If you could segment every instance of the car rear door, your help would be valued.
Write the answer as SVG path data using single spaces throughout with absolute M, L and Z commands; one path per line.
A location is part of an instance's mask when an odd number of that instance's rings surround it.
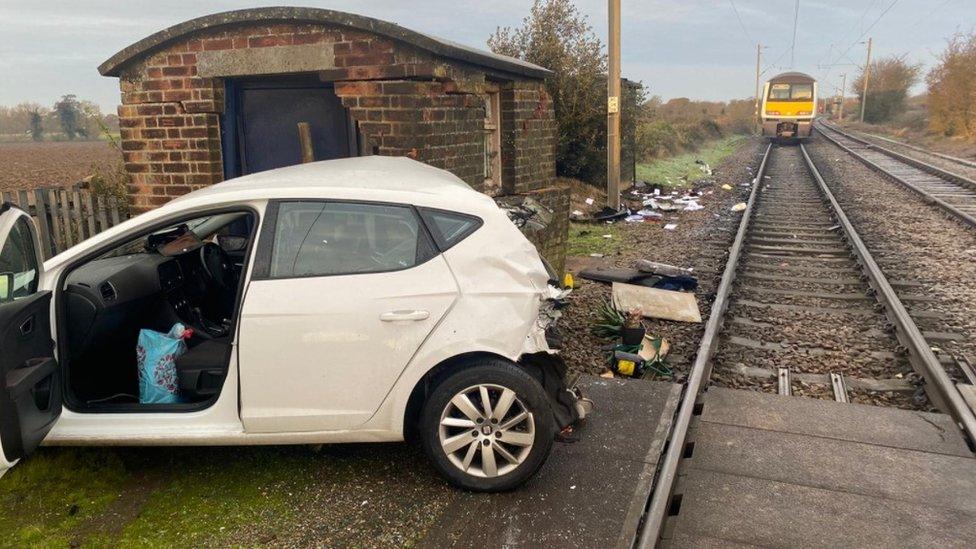
M 457 299 L 457 284 L 443 256 L 438 253 L 416 210 L 408 205 L 330 201 L 272 201 L 268 209 L 259 241 L 256 261 L 242 308 L 240 341 L 241 414 L 246 432 L 321 431 L 353 428 L 367 421 L 376 411 L 418 349 Z
M 55 357 L 50 325 L 51 291 L 39 291 L 43 269 L 36 229 L 27 213 L 10 204 L 3 204 L 0 208 L 0 476 L 16 462 L 34 451 L 53 426 L 61 412 L 61 388 L 60 371 Z

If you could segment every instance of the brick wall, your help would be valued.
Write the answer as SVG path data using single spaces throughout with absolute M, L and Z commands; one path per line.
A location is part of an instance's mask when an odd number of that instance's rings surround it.
M 444 82 L 395 81 L 360 81 L 336 83 L 336 93 L 353 118 L 358 121 L 360 131 L 376 154 L 396 156 L 408 156 L 452 172 L 480 191 L 484 181 L 484 110 L 482 98 L 472 94 L 448 94 Z
M 525 83 L 501 91 L 502 137 L 502 160 L 503 190 L 506 194 L 521 193 L 550 186 L 555 174 L 555 150 L 556 128 L 552 105 L 543 83 Z
M 526 235 L 535 245 L 539 252 L 553 267 L 557 273 L 564 273 L 569 223 L 570 199 L 569 189 L 564 187 L 547 187 L 525 193 L 533 198 L 552 212 L 552 220 L 545 228 L 535 231 L 525 231 Z

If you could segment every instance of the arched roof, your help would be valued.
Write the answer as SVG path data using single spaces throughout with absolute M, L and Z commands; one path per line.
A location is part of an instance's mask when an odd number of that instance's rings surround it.
M 812 76 L 799 72 L 785 72 L 772 77 L 768 82 L 779 83 L 806 83 L 813 82 L 816 80 Z
M 440 56 L 516 75 L 541 79 L 552 73 L 548 69 L 514 58 L 474 48 L 414 31 L 396 24 L 368 17 L 328 9 L 291 7 L 270 7 L 229 11 L 195 18 L 157 32 L 123 49 L 101 64 L 98 69 L 103 76 L 118 76 L 126 65 L 199 31 L 233 25 L 249 23 L 313 23 L 340 26 L 372 33 L 414 46 Z

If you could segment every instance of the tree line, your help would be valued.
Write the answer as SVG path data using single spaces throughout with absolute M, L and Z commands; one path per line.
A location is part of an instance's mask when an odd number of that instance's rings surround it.
M 493 52 L 525 60 L 554 71 L 546 85 L 556 114 L 557 136 L 556 166 L 558 175 L 601 185 L 606 178 L 606 98 L 607 60 L 601 40 L 595 35 L 585 16 L 581 15 L 571 0 L 535 0 L 527 16 L 517 28 L 499 28 L 488 40 L 488 46 Z M 751 132 L 753 109 L 752 100 L 724 102 L 692 101 L 684 97 L 665 101 L 656 96 L 650 97 L 643 83 L 627 81 L 622 88 L 621 107 L 622 140 L 625 154 L 630 150 L 638 162 L 695 148 L 705 140 L 737 132 Z
M 32 102 L 24 102 L 11 107 L 0 106 L 0 140 L 16 140 L 29 139 L 35 141 L 58 140 L 95 139 L 104 133 L 113 133 L 118 131 L 118 117 L 114 114 L 105 115 L 97 105 L 87 100 L 80 100 L 72 93 L 63 96 L 50 107 Z
M 946 49 L 940 54 L 938 63 L 924 77 L 926 89 L 923 103 L 927 111 L 926 121 L 929 130 L 940 135 L 974 138 L 976 134 L 976 31 L 968 34 L 957 34 L 949 39 Z M 889 56 L 872 62 L 868 74 L 867 102 L 865 108 L 864 121 L 877 124 L 896 121 L 908 110 L 910 89 L 922 80 L 922 65 L 908 62 L 905 54 Z M 851 86 L 859 101 L 863 100 L 865 72 L 862 66 Z

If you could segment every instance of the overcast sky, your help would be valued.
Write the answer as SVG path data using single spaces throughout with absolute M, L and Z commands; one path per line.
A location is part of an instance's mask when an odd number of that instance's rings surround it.
M 624 77 L 643 81 L 656 96 L 715 100 L 753 96 L 756 41 L 765 45 L 763 67 L 772 64 L 765 76 L 793 68 L 826 79 L 821 89 L 827 91 L 840 84 L 840 73 L 853 71 L 852 63 L 862 63 L 866 47 L 857 38 L 874 37 L 874 55 L 907 54 L 912 61 L 931 67 L 950 34 L 971 31 L 976 23 L 976 0 L 800 0 L 795 50 L 793 48 L 794 0 L 679 0 L 623 0 L 622 64 Z M 118 80 L 100 76 L 95 67 L 120 49 L 156 31 L 188 19 L 214 12 L 265 5 L 298 5 L 330 8 L 371 16 L 476 47 L 485 47 L 486 38 L 499 26 L 516 26 L 528 12 L 532 0 L 318 0 L 266 2 L 219 0 L 0 0 L 0 104 L 10 105 L 29 100 L 49 105 L 66 92 L 94 101 L 111 113 L 118 102 Z M 606 36 L 606 0 L 577 0 L 576 4 L 602 38 Z M 828 72 L 818 65 L 840 63 Z

